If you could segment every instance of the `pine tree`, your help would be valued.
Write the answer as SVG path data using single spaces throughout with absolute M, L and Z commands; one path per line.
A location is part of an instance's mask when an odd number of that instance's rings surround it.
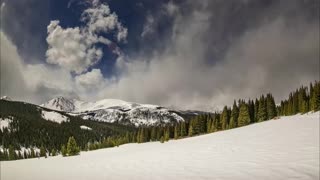
M 312 94 L 311 101 L 310 99 L 311 103 L 311 110 L 315 111 L 319 111 L 320 109 L 320 82 L 315 82 L 314 88 Z M 311 91 L 310 92 L 311 94 Z
M 194 132 L 193 127 L 193 120 L 191 120 L 189 124 L 188 136 L 190 136 L 190 137 L 194 135 L 193 130 Z
M 165 142 L 164 137 L 165 136 L 161 136 L 160 141 L 162 143 L 164 143 Z
M 170 137 L 170 130 L 168 126 L 165 130 L 164 139 L 165 141 L 169 141 Z
M 174 139 L 178 139 L 180 136 L 180 124 L 176 124 L 175 126 L 174 133 Z
M 276 107 L 274 99 L 272 95 L 271 94 L 267 94 L 267 100 L 266 98 L 267 104 L 267 119 L 273 119 L 276 115 L 277 114 L 276 111 Z
M 56 156 L 57 154 L 55 149 L 52 149 L 51 154 L 51 156 Z
M 67 156 L 67 150 L 64 144 L 63 146 L 62 144 L 61 151 L 62 156 Z
M 76 141 L 72 135 L 71 138 L 70 136 L 67 144 L 67 153 L 69 156 L 78 155 L 80 153 L 80 149 L 77 144 Z
M 229 126 L 230 130 L 232 128 L 234 128 L 238 126 L 238 122 L 236 121 L 238 121 L 239 111 L 238 107 L 236 103 L 236 102 L 235 100 L 232 108 L 230 122 Z
M 258 115 L 258 122 L 261 122 L 267 120 L 267 113 L 265 100 L 264 96 L 261 96 L 259 100 L 259 104 Z
M 46 157 L 46 150 L 43 145 L 42 147 L 41 145 L 40 150 L 40 157 Z
M 255 111 L 254 116 L 254 122 L 258 122 L 258 118 L 259 104 L 259 100 L 256 98 L 254 105 L 254 113 Z
M 248 107 L 245 103 L 241 103 L 239 113 L 238 123 L 238 127 L 244 126 L 249 124 L 250 122 L 249 108 Z
M 254 122 L 254 118 L 255 114 L 254 116 L 255 111 L 254 108 L 254 104 L 253 100 L 251 100 L 249 99 L 248 103 L 249 113 L 251 121 L 250 123 L 254 123 L 255 121 Z
M 227 129 L 229 122 L 228 123 L 229 119 L 229 118 L 227 106 L 226 105 L 223 109 L 223 111 L 220 118 L 220 122 L 223 124 L 221 124 L 222 126 L 222 130 L 223 130 Z
M 212 118 L 210 114 L 208 115 L 207 116 L 207 122 L 206 129 L 207 129 L 206 133 L 211 133 L 212 131 L 211 130 L 212 122 Z
M 181 123 L 181 129 L 180 127 L 181 132 L 180 134 L 182 138 L 183 137 L 187 136 L 186 125 L 186 123 L 184 122 Z
M 151 138 L 150 136 L 151 141 L 156 141 L 157 137 L 156 136 L 156 127 L 154 127 L 156 126 L 152 127 L 151 132 L 151 136 L 150 134 Z
M 35 158 L 36 156 L 35 152 L 33 148 L 31 148 L 31 158 Z
M 12 145 L 10 145 L 9 148 L 9 160 L 15 160 L 16 158 L 15 150 L 14 149 Z

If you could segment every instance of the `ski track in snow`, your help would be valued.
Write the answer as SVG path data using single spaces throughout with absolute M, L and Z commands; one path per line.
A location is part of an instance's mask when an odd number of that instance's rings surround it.
M 88 152 L 81 152 L 81 156 L 68 157 L 64 158 L 60 156 L 47 158 L 1 162 L 1 180 L 11 180 L 15 179 L 34 180 L 76 179 L 81 180 L 90 179 L 129 180 L 197 180 L 201 179 L 206 180 L 220 179 L 226 180 L 230 179 L 243 180 L 277 180 L 292 179 L 315 180 L 319 179 L 319 112 L 305 115 L 290 116 L 255 124 L 240 128 L 179 140 L 171 140 L 163 144 L 156 142 L 137 144 L 128 144 L 115 148 L 104 149 Z

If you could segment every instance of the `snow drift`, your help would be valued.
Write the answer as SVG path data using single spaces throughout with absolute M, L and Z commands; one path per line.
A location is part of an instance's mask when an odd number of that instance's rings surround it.
M 225 180 L 231 179 L 242 180 L 255 179 L 268 179 L 272 180 L 295 179 L 314 180 L 319 178 L 319 112 L 302 115 L 290 116 L 255 124 L 240 128 L 179 140 L 172 140 L 163 144 L 155 142 L 140 144 L 129 144 L 114 148 L 103 149 L 89 152 L 81 152 L 81 156 L 68 157 L 64 158 L 60 156 L 47 158 L 1 162 L 1 180 L 22 179 L 26 180 L 43 179 L 51 180 L 60 179 L 73 179 L 82 180 L 89 179 L 132 180 L 139 179 L 152 180 L 161 179 L 171 180 L 184 179 L 221 179 Z

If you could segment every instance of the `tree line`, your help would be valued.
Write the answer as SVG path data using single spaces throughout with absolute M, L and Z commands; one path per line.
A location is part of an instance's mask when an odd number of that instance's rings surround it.
M 187 121 L 179 122 L 166 125 L 150 126 L 143 126 L 136 128 L 113 124 L 95 122 L 93 121 L 83 121 L 81 118 L 71 117 L 71 122 L 59 124 L 41 119 L 37 110 L 32 105 L 28 105 L 4 101 L 0 101 L 0 118 L 4 117 L 13 116 L 15 120 L 9 125 L 11 129 L 5 128 L 0 131 L 0 137 L 4 151 L 0 151 L 0 160 L 13 160 L 17 159 L 52 156 L 56 155 L 60 153 L 64 156 L 75 155 L 79 154 L 80 150 L 88 151 L 103 148 L 116 147 L 123 144 L 130 143 L 141 143 L 153 141 L 159 141 L 163 143 L 172 139 L 178 139 L 240 127 L 255 123 L 273 119 L 279 116 L 284 116 L 320 110 L 320 82 L 316 81 L 314 83 L 310 83 L 309 87 L 303 86 L 290 93 L 288 98 L 280 102 L 277 107 L 273 95 L 269 93 L 253 100 L 236 99 L 231 107 L 225 106 L 221 112 L 213 112 L 199 115 Z M 15 152 L 20 146 L 31 147 L 31 150 L 21 153 L 21 151 Z M 82 130 L 78 126 L 83 125 L 93 127 L 94 131 Z M 40 147 L 40 152 L 34 151 L 32 147 Z

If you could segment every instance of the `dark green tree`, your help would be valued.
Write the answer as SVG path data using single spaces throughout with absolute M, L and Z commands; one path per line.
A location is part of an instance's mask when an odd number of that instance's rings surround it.
M 267 120 L 267 115 L 266 102 L 264 96 L 262 95 L 259 100 L 259 104 L 258 115 L 257 114 L 258 118 L 258 122 L 261 122 Z
M 63 146 L 62 144 L 61 151 L 62 156 L 67 156 L 67 149 L 64 144 Z
M 245 126 L 249 124 L 250 122 L 250 117 L 248 105 L 244 103 L 241 103 L 240 106 L 238 121 L 238 127 Z
M 222 130 L 224 130 L 228 128 L 229 120 L 229 116 L 227 107 L 226 105 L 223 109 L 222 113 L 220 117 L 220 119 Z
M 72 136 L 71 136 L 68 141 L 67 146 L 67 152 L 68 156 L 78 155 L 80 152 L 80 148 L 77 144 L 75 138 Z

